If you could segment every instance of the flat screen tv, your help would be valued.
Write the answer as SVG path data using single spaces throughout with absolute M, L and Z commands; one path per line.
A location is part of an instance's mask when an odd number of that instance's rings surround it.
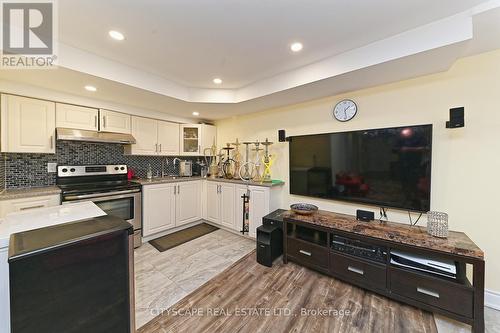
M 420 125 L 324 134 L 297 136 L 291 137 L 289 146 L 290 174 L 290 190 L 291 194 L 374 205 L 381 207 L 395 208 L 426 213 L 430 208 L 432 138 L 432 125 Z

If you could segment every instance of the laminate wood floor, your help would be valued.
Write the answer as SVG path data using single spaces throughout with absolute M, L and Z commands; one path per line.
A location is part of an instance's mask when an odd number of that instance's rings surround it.
M 267 332 L 271 333 L 288 332 L 329 332 L 438 332 L 432 315 L 412 307 L 401 304 L 292 263 L 284 265 L 279 261 L 270 269 L 256 263 L 254 251 L 248 255 L 168 309 L 138 330 L 139 333 L 168 332 L 186 332 L 195 333 L 208 332 L 227 333 L 244 332 Z

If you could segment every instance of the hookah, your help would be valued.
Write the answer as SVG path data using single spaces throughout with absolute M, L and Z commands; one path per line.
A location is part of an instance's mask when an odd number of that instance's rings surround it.
M 250 151 L 250 145 L 254 144 L 254 142 L 243 142 L 243 145 L 245 145 L 245 161 L 239 168 L 238 172 L 239 178 L 245 181 L 249 181 L 255 177 L 255 163 L 249 161 Z
M 224 178 L 223 164 L 224 162 L 224 153 L 223 149 L 220 149 L 218 154 L 217 155 L 219 159 L 218 166 L 218 171 L 217 178 Z
M 230 143 L 227 143 L 225 147 L 221 149 L 226 151 L 227 156 L 225 160 L 222 164 L 222 168 L 224 176 L 224 178 L 228 179 L 232 179 L 234 176 L 234 172 L 232 169 L 235 163 L 235 162 L 230 156 L 230 152 L 236 148 L 232 147 Z
M 265 142 L 261 142 L 263 143 L 261 144 L 265 146 L 265 151 L 264 156 L 262 160 L 265 167 L 264 171 L 262 175 L 261 182 L 272 182 L 271 175 L 271 168 L 274 163 L 275 159 L 274 156 L 269 154 L 269 148 L 273 143 L 268 140 L 268 138 L 266 138 Z
M 215 141 L 214 137 L 213 144 L 210 148 L 205 148 L 203 152 L 204 153 L 205 163 L 208 167 L 208 176 L 211 178 L 217 178 L 218 174 L 219 174 L 219 170 L 217 162 L 217 149 Z M 210 163 L 208 163 L 208 156 L 210 156 Z M 207 152 L 208 150 L 209 154 L 207 156 Z
M 233 152 L 234 170 L 234 178 L 238 178 L 240 176 L 239 173 L 241 162 L 241 154 L 239 148 L 239 147 L 241 144 L 238 139 L 239 138 L 236 138 L 236 142 L 230 144 L 236 147 L 235 148 Z
M 256 152 L 256 158 L 254 163 L 255 169 L 255 174 L 253 178 L 253 180 L 257 181 L 261 181 L 262 177 L 260 167 L 261 169 L 260 151 L 264 150 L 263 149 L 259 147 L 261 143 L 258 140 L 254 142 L 255 148 L 252 150 Z

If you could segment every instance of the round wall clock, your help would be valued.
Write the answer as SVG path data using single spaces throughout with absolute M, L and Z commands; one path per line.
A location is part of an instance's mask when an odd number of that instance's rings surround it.
M 349 121 L 349 120 L 353 119 L 357 112 L 357 106 L 355 102 L 351 100 L 345 99 L 336 104 L 333 110 L 333 115 L 338 121 L 345 122 Z

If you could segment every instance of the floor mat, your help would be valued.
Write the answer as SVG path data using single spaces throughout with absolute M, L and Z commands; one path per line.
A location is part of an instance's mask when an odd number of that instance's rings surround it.
M 151 241 L 149 243 L 162 253 L 167 250 L 175 247 L 187 242 L 205 235 L 220 229 L 216 227 L 205 223 L 203 223 L 174 233 L 173 233 Z

